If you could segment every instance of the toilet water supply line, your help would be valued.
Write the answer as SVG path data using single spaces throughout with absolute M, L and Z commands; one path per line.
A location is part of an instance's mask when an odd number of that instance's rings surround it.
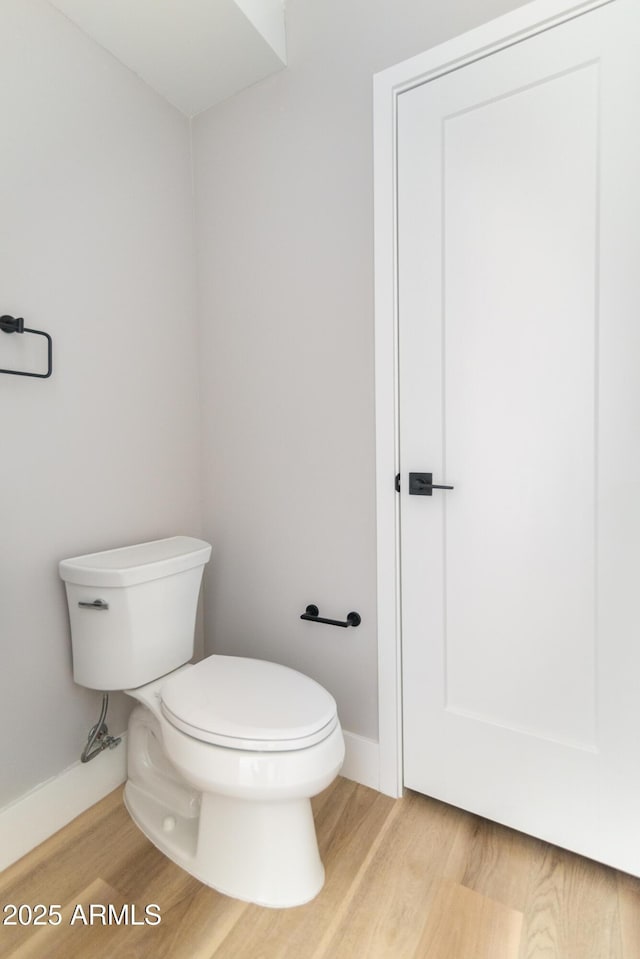
M 81 762 L 84 763 L 88 762 L 97 756 L 106 748 L 113 749 L 121 742 L 121 737 L 114 738 L 108 735 L 108 728 L 105 722 L 108 707 L 109 697 L 107 693 L 104 693 L 100 715 L 98 721 L 91 729 L 88 735 L 87 743 L 81 755 Z M 96 743 L 95 748 L 91 751 Z

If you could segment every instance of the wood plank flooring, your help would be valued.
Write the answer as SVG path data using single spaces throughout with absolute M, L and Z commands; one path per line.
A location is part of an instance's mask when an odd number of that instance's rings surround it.
M 342 778 L 314 800 L 314 812 L 327 879 L 321 894 L 310 904 L 289 910 L 269 910 L 227 898 L 202 885 L 162 856 L 133 825 L 123 806 L 119 789 L 0 875 L 0 904 L 60 904 L 62 919 L 58 926 L 0 926 L 0 959 L 236 959 L 640 959 L 640 880 L 411 792 L 398 802 Z M 99 905 L 124 907 L 141 924 L 103 925 Z M 160 907 L 161 921 L 156 925 L 144 924 L 145 907 L 153 902 Z M 94 923 L 86 924 L 92 905 Z

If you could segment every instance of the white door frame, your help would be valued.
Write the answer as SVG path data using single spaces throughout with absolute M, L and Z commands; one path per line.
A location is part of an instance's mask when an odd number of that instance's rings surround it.
M 399 539 L 399 499 L 394 488 L 394 478 L 399 470 L 398 368 L 398 316 L 396 207 L 397 185 L 396 157 L 397 137 L 397 98 L 403 92 L 550 28 L 615 0 L 533 0 L 520 8 L 374 76 L 375 330 L 377 528 L 378 693 L 379 697 L 379 789 L 390 796 L 401 796 L 403 788 L 402 753 L 401 614 Z

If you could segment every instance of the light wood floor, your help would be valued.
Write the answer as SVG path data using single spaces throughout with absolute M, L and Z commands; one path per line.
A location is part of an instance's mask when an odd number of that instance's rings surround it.
M 319 838 L 327 875 L 325 888 L 312 904 L 278 912 L 234 901 L 205 887 L 160 855 L 128 819 L 119 789 L 0 875 L 0 904 L 63 904 L 62 924 L 41 929 L 0 926 L 0 956 L 16 959 L 205 959 L 523 959 L 640 959 L 640 881 L 412 792 L 397 802 L 342 778 L 313 802 Z M 162 919 L 158 926 L 69 925 L 75 905 L 92 903 L 135 904 L 139 920 L 147 904 L 159 903 Z

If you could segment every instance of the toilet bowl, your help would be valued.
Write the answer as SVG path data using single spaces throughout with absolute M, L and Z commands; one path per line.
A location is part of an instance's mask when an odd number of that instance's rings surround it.
M 78 557 L 59 564 L 69 603 L 75 680 L 94 689 L 121 689 L 139 702 L 130 717 L 128 739 L 128 777 L 123 796 L 130 815 L 147 837 L 169 858 L 204 883 L 228 895 L 269 907 L 301 905 L 316 896 L 324 883 L 310 800 L 336 778 L 344 758 L 344 742 L 333 697 L 313 679 L 286 667 L 262 660 L 213 655 L 194 665 L 185 662 L 193 652 L 193 629 L 200 578 L 211 549 L 208 544 L 184 536 Z
M 136 708 L 129 724 L 128 781 L 125 788 L 125 803 L 134 821 L 161 851 L 201 881 L 228 895 L 270 907 L 297 906 L 312 899 L 324 885 L 324 871 L 318 851 L 310 799 L 329 785 L 338 774 L 344 758 L 344 743 L 333 700 L 323 688 L 299 672 L 268 662 L 214 655 L 193 666 L 186 666 L 141 688 L 125 690 L 146 708 Z

